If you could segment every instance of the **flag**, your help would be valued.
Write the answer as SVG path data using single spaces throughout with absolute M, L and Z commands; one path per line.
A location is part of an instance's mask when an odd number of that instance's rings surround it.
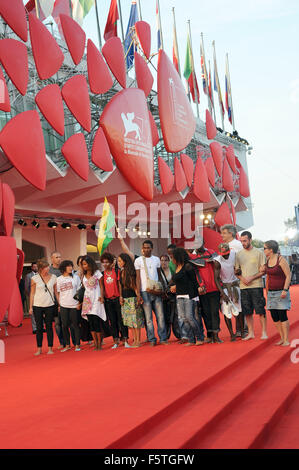
M 178 46 L 177 39 L 176 29 L 175 25 L 175 21 L 174 20 L 173 27 L 173 63 L 179 75 L 180 75 L 179 58 Z
M 94 4 L 95 0 L 72 0 L 72 16 L 75 21 L 76 21 L 81 25 L 83 24 L 83 20 L 86 15 L 87 15 Z
M 99 228 L 97 246 L 100 255 L 103 253 L 109 244 L 113 240 L 113 236 L 111 230 L 115 225 L 115 218 L 113 212 L 112 212 L 106 197 L 105 198 L 103 208 L 102 215 Z
M 162 36 L 160 18 L 159 7 L 158 0 L 156 0 L 156 12 L 157 30 L 157 46 L 158 52 L 162 47 Z
M 32 13 L 36 15 L 41 21 L 43 21 L 47 18 L 46 17 L 40 4 L 39 0 L 35 1 L 36 0 L 30 0 L 26 3 L 25 8 L 28 13 Z M 36 2 L 37 3 L 38 13 L 36 10 Z
M 228 118 L 231 124 L 232 124 L 232 106 L 231 93 L 229 75 L 228 67 L 228 63 L 226 60 L 226 65 L 225 84 L 225 90 L 226 107 L 228 115 Z
M 55 0 L 54 8 L 52 14 L 53 17 L 58 27 L 61 38 L 64 38 L 62 29 L 59 14 L 64 14 L 71 17 L 71 13 L 69 0 Z
M 138 11 L 137 7 L 136 0 L 133 0 L 131 6 L 130 15 L 127 28 L 124 44 L 125 55 L 126 59 L 126 66 L 128 70 L 133 66 L 134 60 L 134 53 L 136 49 L 136 45 L 135 45 L 133 40 L 134 32 L 134 27 L 135 23 L 139 20 Z
M 212 107 L 214 107 L 213 97 L 212 90 L 211 76 L 210 61 L 209 62 L 209 80 L 208 87 L 209 95 Z
M 201 42 L 200 48 L 201 64 L 202 76 L 203 90 L 205 94 L 208 94 L 208 80 L 206 67 L 205 60 L 204 51 L 202 43 Z
M 221 113 L 223 118 L 225 113 L 222 97 L 222 96 L 219 79 L 216 58 L 215 46 L 213 42 L 214 50 L 214 91 L 217 92 L 218 96 L 219 105 Z
M 110 8 L 109 11 L 106 24 L 104 34 L 104 38 L 106 42 L 110 38 L 118 36 L 117 35 L 117 21 L 119 18 L 119 16 L 117 4 L 117 0 L 111 0 Z
M 186 56 L 185 61 L 184 72 L 183 74 L 187 81 L 189 86 L 193 101 L 199 103 L 199 92 L 197 80 L 195 72 L 191 47 L 189 34 L 188 33 L 187 42 Z M 194 82 L 195 82 L 196 92 L 195 94 Z M 196 97 L 196 93 L 197 95 L 197 100 Z

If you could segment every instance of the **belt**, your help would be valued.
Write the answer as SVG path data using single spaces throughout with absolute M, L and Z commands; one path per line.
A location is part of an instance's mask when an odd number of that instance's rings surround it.
M 119 297 L 113 297 L 109 298 L 105 298 L 105 301 L 114 301 L 119 299 Z

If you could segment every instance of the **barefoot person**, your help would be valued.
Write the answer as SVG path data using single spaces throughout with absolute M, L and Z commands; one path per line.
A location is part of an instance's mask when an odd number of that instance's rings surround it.
M 265 255 L 259 250 L 252 245 L 252 236 L 250 232 L 244 231 L 241 235 L 242 250 L 236 254 L 235 269 L 236 276 L 240 279 L 241 298 L 242 312 L 247 319 L 248 329 L 248 335 L 242 340 L 249 340 L 254 338 L 253 313 L 255 312 L 260 318 L 262 330 L 261 339 L 267 339 L 266 322 L 265 299 L 263 293 L 263 284 L 262 279 L 263 273 L 259 270 L 265 263 Z
M 48 343 L 48 354 L 53 354 L 53 328 L 55 297 L 57 298 L 57 291 L 56 287 L 57 277 L 54 275 L 49 273 L 49 263 L 44 259 L 40 259 L 37 264 L 38 272 L 31 279 L 30 304 L 29 309 L 30 316 L 34 313 L 36 324 L 36 333 L 37 349 L 36 356 L 42 354 L 43 330 L 43 323 L 45 323 Z
M 238 316 L 241 311 L 241 295 L 239 285 L 240 284 L 239 279 L 236 277 L 234 269 L 236 252 L 230 250 L 229 244 L 221 243 L 218 248 L 219 256 L 215 260 L 214 265 L 215 281 L 221 296 L 221 310 L 224 315 L 224 319 L 231 336 L 231 341 L 236 341 L 236 336 L 233 331 L 232 323 L 231 319 L 232 315 Z M 242 338 L 244 336 L 243 322 L 242 324 Z
M 144 318 L 142 308 L 141 309 L 142 299 L 137 285 L 136 272 L 133 261 L 129 255 L 125 253 L 121 253 L 118 258 L 118 265 L 121 271 L 119 284 L 121 311 L 123 324 L 131 330 L 133 338 L 132 347 L 136 348 L 140 347 L 141 335 L 141 328 L 144 327 Z
M 289 266 L 286 260 L 278 254 L 278 243 L 272 239 L 264 243 L 264 250 L 267 260 L 264 270 L 267 276 L 267 308 L 270 312 L 276 327 L 280 335 L 280 340 L 276 345 L 289 346 L 289 340 L 288 336 L 289 332 L 289 323 L 287 315 L 287 311 L 290 310 L 291 304 L 289 288 L 291 279 L 291 274 Z

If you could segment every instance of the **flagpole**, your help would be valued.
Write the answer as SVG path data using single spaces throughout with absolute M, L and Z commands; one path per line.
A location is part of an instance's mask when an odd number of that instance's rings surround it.
M 160 9 L 160 4 L 159 0 L 157 0 L 158 10 L 158 14 L 160 26 L 161 38 L 161 48 L 164 49 L 163 39 L 162 26 L 161 20 Z
M 39 20 L 40 17 L 38 4 L 38 0 L 35 0 L 36 15 Z
M 229 69 L 228 52 L 226 55 L 226 59 L 228 75 L 228 83 L 229 87 L 230 101 L 231 106 L 232 122 L 233 131 L 235 131 L 235 125 L 234 116 L 233 107 L 232 96 L 231 87 L 230 74 Z
M 218 71 L 216 57 L 215 41 L 212 42 L 214 54 L 214 73 L 217 78 L 218 99 L 222 123 L 222 129 L 225 130 L 224 125 L 224 115 L 222 111 L 222 105 L 221 101 L 222 101 L 221 93 L 219 81 Z
M 141 4 L 140 0 L 138 0 L 138 3 L 139 17 L 142 22 L 142 15 L 141 8 Z
M 195 77 L 195 71 L 193 54 L 192 39 L 191 35 L 191 31 L 190 20 L 187 21 L 188 25 L 189 32 L 190 44 L 192 60 L 192 70 L 193 82 L 195 97 L 196 104 L 197 116 L 199 119 L 199 112 L 198 97 L 196 84 Z
M 72 8 L 72 4 L 71 0 L 69 0 L 70 15 L 71 18 L 73 18 Z
M 176 23 L 175 14 L 175 9 L 176 8 L 172 7 L 173 17 L 174 24 L 175 38 L 176 47 L 178 58 L 178 64 L 179 74 L 181 77 L 181 71 L 180 64 L 179 53 L 177 41 Z
M 95 7 L 96 15 L 97 29 L 98 33 L 99 47 L 100 51 L 102 48 L 102 44 L 100 28 L 99 19 L 98 9 L 97 0 L 95 0 Z
M 201 41 L 203 58 L 203 62 L 204 72 L 206 84 L 207 93 L 208 103 L 209 110 L 212 115 L 211 103 L 210 102 L 209 92 L 208 88 L 209 84 L 207 73 L 205 58 L 204 42 L 203 37 L 203 33 L 201 33 Z
M 122 40 L 123 44 L 125 40 L 124 34 L 123 23 L 122 16 L 121 5 L 121 1 L 119 0 L 117 0 L 119 12 L 120 21 L 121 25 L 122 36 Z
M 211 85 L 211 92 L 212 104 L 214 119 L 215 125 L 217 125 L 216 120 L 215 107 L 214 96 L 212 82 L 211 68 L 210 64 L 210 60 L 208 61 L 209 65 L 209 81 Z

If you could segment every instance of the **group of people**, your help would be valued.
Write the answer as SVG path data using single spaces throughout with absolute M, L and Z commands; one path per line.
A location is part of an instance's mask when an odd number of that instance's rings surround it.
M 224 342 L 220 337 L 220 311 L 223 315 L 232 342 L 239 338 L 247 342 L 255 337 L 253 314 L 259 315 L 261 325 L 261 339 L 267 339 L 266 309 L 270 311 L 280 337 L 277 345 L 288 346 L 289 325 L 287 312 L 290 308 L 289 286 L 292 279 L 287 261 L 279 253 L 277 242 L 272 240 L 265 242 L 263 251 L 252 246 L 252 234 L 245 230 L 238 241 L 236 228 L 232 225 L 224 225 L 221 229 L 222 242 L 216 252 L 205 247 L 203 242 L 201 247 L 194 250 L 186 250 L 171 244 L 160 258 L 152 254 L 153 244 L 151 240 L 145 240 L 142 245 L 142 255 L 137 257 L 129 249 L 119 234 L 119 238 L 123 252 L 117 257 L 107 251 L 101 255 L 101 271 L 91 256 L 79 256 L 75 270 L 72 260 L 62 260 L 59 252 L 52 253 L 51 265 L 44 259 L 32 264 L 32 272 L 25 278 L 25 288 L 29 298 L 29 312 L 32 316 L 33 330 L 36 334 L 37 347 L 36 356 L 42 353 L 43 332 L 47 332 L 48 354 L 53 354 L 53 321 L 62 353 L 71 349 L 71 338 L 76 351 L 80 351 L 81 341 L 88 341 L 98 352 L 101 348 L 105 337 L 113 337 L 113 350 L 122 345 L 126 348 L 139 348 L 141 344 L 141 329 L 145 327 L 148 341 L 151 346 L 167 345 L 172 331 L 180 343 L 189 346 Z M 264 295 L 263 276 L 266 276 L 267 307 Z M 157 337 L 154 329 L 153 314 L 156 318 Z M 231 320 L 235 316 L 235 326 Z

